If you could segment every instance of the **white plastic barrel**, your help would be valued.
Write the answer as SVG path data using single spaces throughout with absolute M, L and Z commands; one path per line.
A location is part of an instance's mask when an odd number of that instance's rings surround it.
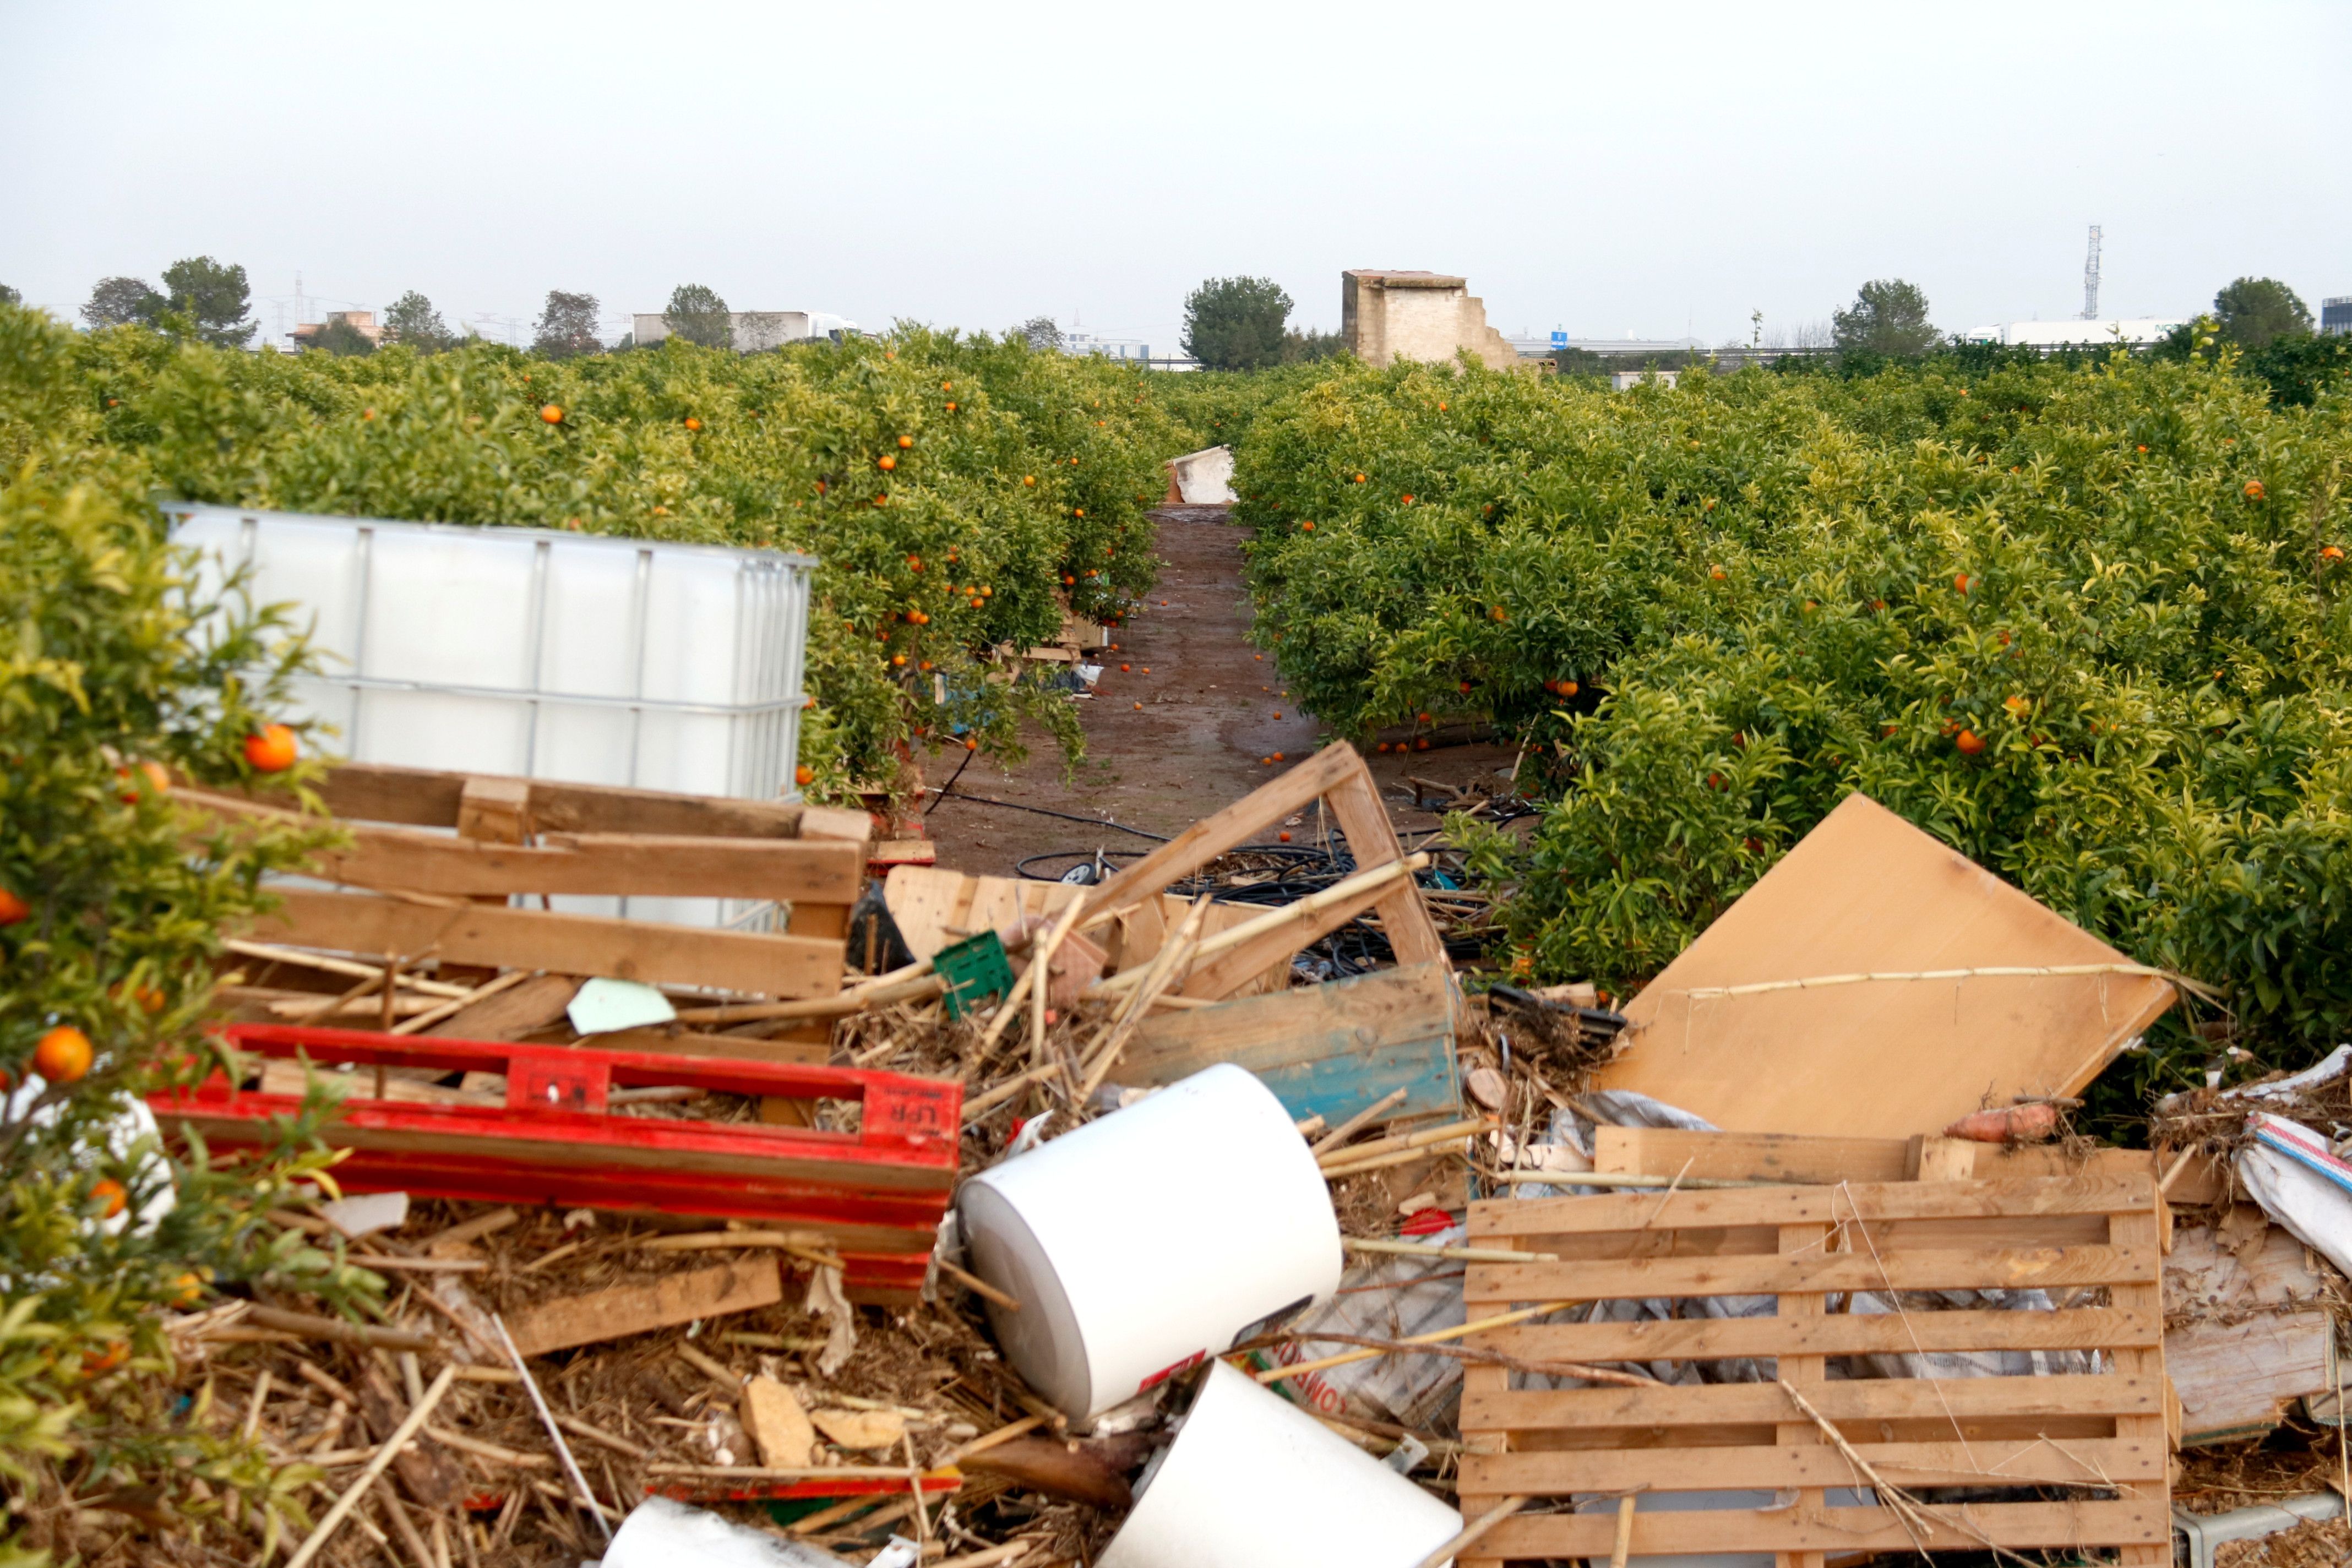
M 1098 1568 L 1412 1568 L 1462 1528 L 1456 1511 L 1241 1373 L 1219 1362 L 1213 1364 L 1196 1402 L 1121 1528 L 1099 1560 Z
M 1336 1289 L 1343 1266 L 1339 1232 L 1323 1175 L 1280 1100 L 1248 1071 L 1225 1063 L 966 1181 L 957 1201 L 974 1273 L 1020 1301 L 1019 1310 L 985 1307 L 1003 1351 L 1034 1390 L 1074 1419 L 1087 1420 L 1232 1344 L 1246 1328 Z

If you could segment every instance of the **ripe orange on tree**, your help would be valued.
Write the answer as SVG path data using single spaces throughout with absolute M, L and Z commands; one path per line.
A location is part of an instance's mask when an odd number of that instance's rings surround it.
M 697 416 L 688 416 L 683 422 L 685 428 L 690 432 L 699 432 L 703 426 L 702 423 Z
M 2247 499 L 2256 501 L 2264 500 L 2266 492 L 2263 484 L 2259 479 L 2248 479 L 2243 488 L 2243 493 Z
M 804 787 L 813 783 L 815 775 L 813 768 L 806 764 L 799 764 L 795 770 L 795 779 L 798 785 Z
M 116 777 L 126 786 L 119 792 L 119 797 L 124 804 L 136 805 L 141 797 L 140 782 L 143 782 L 150 792 L 159 795 L 168 793 L 171 784 L 169 773 L 160 763 L 150 761 L 138 763 L 135 767 L 119 767 L 116 771 Z
M 95 1057 L 91 1044 L 85 1033 L 71 1025 L 58 1025 L 40 1037 L 34 1054 L 34 1068 L 51 1083 L 77 1082 L 88 1074 Z
M 29 907 L 15 891 L 0 887 L 0 928 L 18 923 L 29 917 Z
M 910 435 L 901 435 L 896 438 L 898 446 L 902 449 L 911 448 L 914 444 L 914 437 Z
M 1973 756 L 1980 753 L 1985 748 L 1985 742 L 1971 730 L 1962 729 L 1955 738 L 1955 747 L 1964 754 Z
M 257 733 L 248 735 L 242 744 L 247 762 L 258 772 L 272 773 L 284 772 L 294 764 L 299 755 L 299 743 L 294 731 L 284 723 L 271 723 Z
M 551 426 L 561 424 L 564 417 L 564 411 L 558 405 L 551 403 L 542 406 L 539 414 L 543 422 Z
M 92 1184 L 89 1196 L 102 1205 L 102 1217 L 112 1218 L 121 1214 L 127 1206 L 127 1192 L 120 1183 L 108 1178 L 102 1178 Z
M 887 454 L 877 458 L 877 467 L 881 469 L 887 471 L 894 470 L 897 466 L 897 458 L 893 455 Z

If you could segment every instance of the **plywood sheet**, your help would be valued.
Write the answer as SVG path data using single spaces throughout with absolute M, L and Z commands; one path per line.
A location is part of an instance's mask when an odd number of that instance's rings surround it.
M 967 874 L 930 867 L 902 866 L 892 868 L 885 883 L 885 900 L 910 954 L 919 959 L 930 957 L 949 943 L 982 930 L 1005 931 L 1027 916 L 1055 914 L 1089 889 L 1077 885 L 1025 879 Z M 1113 972 L 1147 963 L 1183 915 L 1188 900 L 1161 894 L 1114 917 L 1106 928 L 1091 934 L 1108 952 Z M 1204 939 L 1266 911 L 1257 905 L 1213 903 L 1202 924 Z M 1272 970 L 1241 988 L 1242 994 L 1254 994 L 1287 985 L 1287 965 Z
M 1693 996 L 1693 991 L 1853 973 L 2128 963 L 2126 957 L 1864 796 L 1849 797 L 1626 1005 L 1628 1047 L 1601 1073 L 1601 1087 L 1638 1090 L 1703 1116 L 1727 1130 L 1878 1138 L 1935 1132 L 1959 1116 L 2013 1096 L 2074 1093 L 2172 1003 L 2173 988 L 2160 978 L 2124 974 L 1975 977 L 1956 981 L 1885 981 L 1730 996 Z

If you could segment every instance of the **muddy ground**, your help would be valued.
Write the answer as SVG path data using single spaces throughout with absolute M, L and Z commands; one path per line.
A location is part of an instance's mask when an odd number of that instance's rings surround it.
M 1252 617 L 1239 549 L 1246 532 L 1229 523 L 1223 508 L 1179 507 L 1157 511 L 1161 573 L 1142 613 L 1114 631 L 1118 647 L 1099 654 L 1105 671 L 1093 697 L 1078 702 L 1089 753 L 1072 773 L 1050 742 L 1034 742 L 1029 763 L 1010 772 L 981 760 L 965 768 L 950 796 L 929 802 L 926 823 L 944 868 L 1008 875 L 1024 858 L 1048 854 L 1089 855 L 1097 848 L 1149 851 L 1154 841 L 1109 828 L 982 804 L 974 797 L 1053 810 L 1169 837 L 1234 801 L 1334 738 L 1288 698 L 1268 656 L 1248 640 Z M 1508 745 L 1470 744 L 1369 758 L 1400 829 L 1436 826 L 1437 816 L 1412 808 L 1407 775 L 1454 784 L 1507 775 L 1515 759 Z M 929 783 L 945 783 L 955 763 L 926 758 Z M 1069 860 L 1031 869 L 1059 871 Z

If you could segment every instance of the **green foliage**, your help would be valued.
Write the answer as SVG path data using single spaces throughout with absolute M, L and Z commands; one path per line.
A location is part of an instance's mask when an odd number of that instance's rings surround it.
M 207 1400 L 182 1409 L 171 1386 L 170 1315 L 235 1282 L 310 1293 L 347 1308 L 381 1297 L 383 1282 L 265 1220 L 332 1162 L 315 1136 L 322 1102 L 285 1130 L 285 1152 L 268 1159 L 215 1163 L 199 1144 L 171 1161 L 125 1117 L 135 1095 L 207 1074 L 220 1059 L 205 1033 L 221 936 L 266 906 L 260 878 L 301 864 L 325 834 L 264 825 L 236 833 L 179 805 L 157 780 L 180 776 L 209 788 L 297 788 L 316 764 L 271 779 L 252 773 L 241 741 L 276 715 L 303 647 L 236 596 L 200 596 L 194 559 L 169 547 L 144 497 L 153 477 L 138 456 L 104 446 L 105 405 L 85 380 L 87 355 L 124 356 L 146 333 L 78 336 L 35 312 L 0 305 L 0 885 L 25 911 L 0 929 L 0 1469 L 21 1505 L 0 1530 L 0 1561 L 30 1563 L 44 1549 L 69 1556 L 89 1543 L 56 1531 L 65 1493 L 83 1507 L 127 1498 L 183 1537 L 205 1535 L 235 1492 L 274 1529 L 304 1519 L 299 1493 L 316 1471 L 271 1466 Z M 82 1031 L 93 1047 L 94 1066 L 77 1081 L 48 1082 L 33 1068 L 37 1041 L 61 1025 Z M 109 1220 L 101 1180 L 123 1187 L 129 1212 Z
M 20 291 L 10 286 L 0 284 L 0 305 L 14 306 L 22 304 L 22 296 Z
M 603 344 L 598 332 L 599 302 L 594 295 L 550 289 L 535 331 L 532 353 L 549 360 L 564 360 L 602 352 Z
M 1484 842 L 1483 869 L 1516 890 L 1504 915 L 1514 943 L 1539 974 L 1629 986 L 1654 973 L 1847 793 L 1863 790 L 2143 960 L 2228 986 L 2250 1043 L 2273 1064 L 2300 1064 L 2352 1026 L 2352 569 L 2326 552 L 2352 547 L 2352 399 L 2274 410 L 2231 362 L 2057 363 L 1986 356 L 1979 374 L 1942 355 L 1860 379 L 1746 372 L 1614 395 L 1563 380 L 1436 367 L 1339 368 L 1255 416 L 1237 463 L 1261 631 L 1293 689 L 1337 728 L 1361 732 L 1422 713 L 1490 716 L 1529 747 L 1526 768 L 1554 797 L 1530 846 Z M 2147 1071 L 2178 1081 L 2187 1061 L 2159 1053 Z
M 387 342 L 404 342 L 421 353 L 436 353 L 453 345 L 457 340 L 429 300 L 418 291 L 409 290 L 387 309 L 384 324 Z
M 208 256 L 181 259 L 162 273 L 163 291 L 170 310 L 188 319 L 200 340 L 218 348 L 242 348 L 250 343 L 258 325 L 247 320 L 249 294 L 247 272 L 242 265 L 223 265 Z
M 2282 336 L 2310 333 L 2314 323 L 2309 310 L 2290 287 L 2274 279 L 2242 277 L 2221 289 L 2214 300 L 2214 312 L 2222 340 L 2247 349 L 2261 349 Z
M 729 305 L 715 290 L 700 284 L 685 284 L 674 289 L 663 319 L 670 333 L 704 347 L 726 349 L 733 345 Z
M 1252 371 L 1285 363 L 1285 323 L 1294 302 L 1286 291 L 1269 279 L 1248 277 L 1207 279 L 1186 298 L 1182 345 L 1186 353 L 1211 371 Z
M 136 323 L 152 324 L 167 303 L 153 288 L 141 279 L 126 277 L 109 277 L 99 281 L 81 310 L 82 318 L 93 330 Z
M 2342 334 L 2317 335 L 2305 332 L 2279 336 L 2245 356 L 2244 370 L 2265 382 L 2273 403 L 2284 406 L 2307 406 L 2316 403 L 2322 395 L 2332 391 L 2341 397 L 2352 385 L 2352 337 Z
M 905 330 L 890 340 L 799 344 L 749 357 L 683 342 L 552 363 L 479 342 L 428 357 L 395 343 L 365 359 L 219 353 L 172 346 L 142 331 L 92 335 L 77 343 L 74 373 L 89 404 L 104 404 L 107 439 L 142 455 L 162 484 L 191 499 L 344 514 L 532 527 L 804 551 L 819 559 L 802 754 L 820 794 L 897 776 L 901 746 L 981 746 L 1011 758 L 1022 754 L 1024 724 L 1045 730 L 1075 755 L 1079 741 L 1068 704 L 997 655 L 1056 637 L 1066 602 L 1075 614 L 1114 621 L 1149 586 L 1154 566 L 1147 510 L 1165 492 L 1164 459 L 1198 443 L 1157 399 L 1171 381 L 1097 358 L 1032 353 L 1024 342 Z
M 1853 308 L 1832 312 L 1832 331 L 1836 347 L 1844 353 L 1862 352 L 1888 358 L 1925 354 L 1938 342 L 1938 334 L 1928 320 L 1928 301 L 1918 287 L 1902 279 L 1877 279 L 1862 285 Z

